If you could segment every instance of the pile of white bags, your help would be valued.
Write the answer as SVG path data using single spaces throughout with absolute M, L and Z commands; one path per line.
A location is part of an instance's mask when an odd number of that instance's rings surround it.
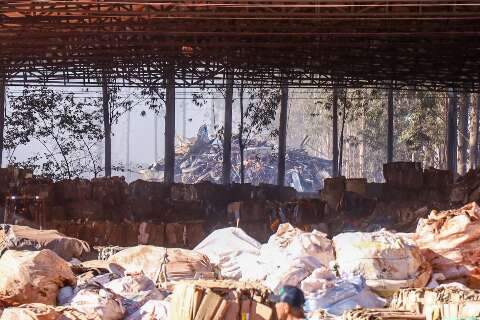
M 333 238 L 336 252 L 336 260 L 342 277 L 347 278 L 354 276 L 363 276 L 366 280 L 366 284 L 376 292 L 386 297 L 390 296 L 396 291 L 401 288 L 412 287 L 423 287 L 428 283 L 431 273 L 431 267 L 413 241 L 394 233 L 384 230 L 376 232 L 368 233 L 356 232 L 339 234 Z
M 10 305 L 15 306 L 28 303 L 42 303 L 51 305 L 55 305 L 57 294 L 60 288 L 66 285 L 75 285 L 76 279 L 70 268 L 69 264 L 52 251 L 47 249 L 39 251 L 23 251 L 7 250 L 0 259 L 0 301 L 2 305 Z
M 275 234 L 270 237 L 267 243 L 261 246 L 261 260 L 265 263 L 267 263 L 271 265 L 275 264 L 275 266 L 279 267 L 287 261 L 287 248 L 293 241 L 297 237 L 305 232 L 295 227 L 288 223 L 284 223 L 279 226 Z
M 259 260 L 261 244 L 257 241 L 245 233 L 242 229 L 231 227 L 217 230 L 213 232 L 193 249 L 196 251 L 204 254 L 210 259 L 211 263 L 217 266 L 220 270 L 221 277 L 226 279 L 245 280 L 261 280 L 265 278 L 266 274 L 264 266 Z

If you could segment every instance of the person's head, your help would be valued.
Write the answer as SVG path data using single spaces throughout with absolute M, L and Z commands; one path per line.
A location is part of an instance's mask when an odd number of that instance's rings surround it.
M 275 306 L 278 319 L 281 320 L 300 319 L 304 319 L 303 307 L 304 301 L 305 303 L 304 295 L 301 289 L 293 286 L 286 285 L 279 289 L 279 294 L 272 298 L 276 304 Z

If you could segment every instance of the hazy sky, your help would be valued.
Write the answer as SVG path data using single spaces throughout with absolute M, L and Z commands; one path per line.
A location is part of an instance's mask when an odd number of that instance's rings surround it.
M 128 114 L 124 114 L 112 128 L 112 163 L 120 163 L 125 164 L 127 160 L 127 143 L 128 129 L 130 133 L 130 161 L 132 170 L 138 165 L 149 165 L 155 161 L 155 121 L 157 121 L 157 149 L 158 159 L 162 159 L 164 154 L 164 110 L 156 117 L 152 111 L 147 111 L 145 116 L 141 116 L 141 111 L 146 109 L 140 104 Z M 212 127 L 214 118 L 217 125 L 223 126 L 223 114 L 224 103 L 220 95 L 212 99 L 207 99 L 207 103 L 201 107 L 194 105 L 191 100 L 192 90 L 176 89 L 176 133 L 178 137 L 182 137 L 184 132 L 184 118 L 185 116 L 185 134 L 187 138 L 195 137 L 200 126 L 204 124 L 208 126 L 211 135 L 214 131 Z M 36 153 L 41 152 L 43 147 L 39 144 L 31 143 L 25 146 L 18 148 L 15 154 L 18 160 L 24 159 Z M 58 88 L 59 91 L 72 92 L 79 97 L 101 97 L 101 92 L 100 88 L 89 89 L 88 93 L 82 92 L 81 88 Z M 20 94 L 23 88 L 16 87 L 7 89 L 9 94 Z M 134 89 L 126 88 L 122 90 L 121 96 L 126 96 Z M 103 141 L 99 146 L 99 152 L 103 152 Z M 9 106 L 7 98 L 7 114 Z M 4 165 L 6 160 L 4 155 Z M 213 109 L 215 114 L 213 118 Z M 234 118 L 236 113 L 234 109 Z M 184 117 L 184 109 L 186 113 Z

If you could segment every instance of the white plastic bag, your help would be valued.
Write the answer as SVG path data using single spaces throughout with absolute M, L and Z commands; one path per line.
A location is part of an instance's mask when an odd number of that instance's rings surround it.
M 207 237 L 194 248 L 195 251 L 205 254 L 209 258 L 211 263 L 218 264 L 222 256 L 235 252 L 241 252 L 255 254 L 259 254 L 260 252 L 261 244 L 257 241 L 248 235 L 240 228 L 229 227 L 227 228 L 216 230 Z
M 166 295 L 161 293 L 155 286 L 152 280 L 141 273 L 134 274 L 130 274 L 118 279 L 116 279 L 106 284 L 104 287 L 108 289 L 122 297 L 122 304 L 126 312 L 126 315 L 130 315 L 134 313 L 149 300 L 163 300 Z
M 350 279 L 336 279 L 332 280 L 322 288 L 316 291 L 311 292 L 306 295 L 306 299 L 305 308 L 307 312 L 313 312 L 322 309 L 326 310 L 329 314 L 340 315 L 345 311 L 359 307 L 372 308 L 379 308 L 385 306 L 385 300 L 379 297 L 369 290 L 362 277 L 354 277 Z
M 217 230 L 212 233 L 199 244 L 194 250 L 204 254 L 210 259 L 211 263 L 217 265 L 220 270 L 220 274 L 222 278 L 240 280 L 263 280 L 266 275 L 262 264 L 259 259 L 261 244 L 246 234 L 242 229 L 231 227 Z

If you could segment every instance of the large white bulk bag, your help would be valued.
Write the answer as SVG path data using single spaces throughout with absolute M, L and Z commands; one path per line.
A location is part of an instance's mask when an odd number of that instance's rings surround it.
M 327 266 L 335 259 L 334 254 L 334 249 L 333 244 L 331 240 L 327 238 L 327 235 L 323 233 L 316 230 L 311 231 L 313 232 L 308 232 L 302 233 L 293 238 L 293 239 L 290 243 L 286 248 L 286 253 L 289 259 L 297 258 L 303 256 L 313 256 L 324 265 Z
M 389 296 L 399 289 L 409 287 L 423 287 L 428 283 L 431 273 L 431 267 L 421 253 L 419 248 L 412 241 L 394 233 L 385 230 L 381 230 L 377 232 L 368 233 L 356 232 L 339 234 L 333 238 L 336 252 L 336 259 L 340 273 L 346 276 L 363 276 L 366 280 L 366 284 L 378 293 L 384 296 Z
M 193 249 L 196 251 L 205 254 L 210 259 L 211 263 L 215 265 L 219 268 L 222 278 L 240 280 L 260 280 L 264 279 L 265 275 L 264 269 L 260 261 L 258 261 L 260 252 L 261 244 L 257 241 L 248 235 L 240 228 L 229 227 L 229 228 L 220 229 L 213 232 Z
M 120 251 L 108 259 L 108 263 L 115 263 L 125 268 L 127 272 L 135 273 L 136 272 L 142 272 L 148 277 L 156 283 L 158 282 L 184 280 L 191 280 L 200 275 L 204 275 L 213 274 L 214 269 L 206 255 L 195 251 L 184 249 L 159 247 L 148 245 L 140 245 Z

